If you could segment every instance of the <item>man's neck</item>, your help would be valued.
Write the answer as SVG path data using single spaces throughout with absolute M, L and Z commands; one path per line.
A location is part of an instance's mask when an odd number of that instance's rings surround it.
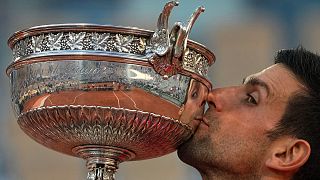
M 287 175 L 283 174 L 268 172 L 257 173 L 245 174 L 233 173 L 221 171 L 214 170 L 216 171 L 212 171 L 200 172 L 200 173 L 202 177 L 202 180 L 235 180 L 233 179 L 242 180 L 284 180 L 288 180 L 292 179 L 292 174 Z
M 214 172 L 210 171 L 212 172 L 206 172 L 204 173 L 200 172 L 201 176 L 202 176 L 202 180 L 235 180 L 233 179 L 242 180 L 255 180 L 263 178 L 259 175 L 255 174 L 239 174 L 215 171 Z

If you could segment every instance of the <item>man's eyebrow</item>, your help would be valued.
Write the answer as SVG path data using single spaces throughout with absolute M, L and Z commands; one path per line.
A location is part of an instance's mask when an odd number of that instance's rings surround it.
M 250 77 L 244 78 L 243 80 L 243 84 L 248 85 L 255 86 L 259 86 L 263 88 L 267 91 L 267 95 L 271 94 L 270 93 L 270 89 L 269 85 L 260 79 L 256 77 L 252 76 Z

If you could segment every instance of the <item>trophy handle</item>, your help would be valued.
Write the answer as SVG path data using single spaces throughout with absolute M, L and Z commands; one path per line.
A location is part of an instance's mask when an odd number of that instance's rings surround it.
M 169 40 L 169 36 L 168 23 L 169 17 L 174 6 L 178 6 L 179 3 L 175 1 L 170 1 L 172 2 L 167 2 L 158 18 L 157 27 L 157 29 L 152 36 L 150 40 L 150 49 L 152 49 L 152 51 L 160 56 L 163 56 L 168 53 L 169 49 L 169 48 L 171 45 Z
M 180 3 L 176 1 L 172 1 L 167 3 L 166 4 L 163 9 L 162 13 L 160 14 L 158 19 L 157 26 L 158 30 L 164 29 L 167 30 L 168 28 L 168 20 L 172 10 L 174 6 L 178 6 L 179 4 Z
M 201 7 L 198 7 L 194 13 L 193 13 L 188 22 L 187 29 L 187 34 L 189 35 L 192 28 L 196 20 L 197 20 L 201 13 L 202 13 L 206 10 L 205 9 L 203 6 L 199 6 Z
M 174 52 L 173 57 L 178 58 L 182 56 L 187 46 L 187 41 L 192 28 L 195 22 L 201 13 L 205 11 L 205 8 L 203 7 L 198 7 L 194 13 L 193 13 L 188 22 L 187 26 L 183 26 L 182 23 L 177 23 L 174 25 L 179 27 L 177 28 L 174 27 L 173 29 L 179 29 L 178 32 L 174 31 L 174 33 L 178 33 L 176 35 L 174 34 L 171 36 L 176 36 L 175 40 L 176 39 L 174 48 Z
M 150 44 L 147 52 L 149 61 L 153 66 L 155 71 L 161 75 L 166 79 L 178 73 L 182 69 L 183 63 L 184 52 L 187 46 L 188 37 L 193 26 L 195 22 L 201 13 L 205 11 L 204 7 L 198 7 L 194 13 L 191 16 L 186 26 L 185 26 L 180 22 L 176 22 L 171 30 L 169 35 L 168 20 L 170 13 L 174 6 L 178 6 L 178 2 L 172 1 L 167 3 L 164 8 L 158 19 L 157 29 L 152 36 L 150 40 Z

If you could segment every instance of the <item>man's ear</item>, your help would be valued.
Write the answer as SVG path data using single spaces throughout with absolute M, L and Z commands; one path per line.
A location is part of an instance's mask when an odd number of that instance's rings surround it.
M 296 172 L 299 168 L 305 164 L 309 157 L 311 152 L 311 148 L 308 142 L 304 140 L 300 139 L 295 139 L 290 137 L 286 137 L 288 138 L 281 139 L 272 146 L 271 153 L 265 163 L 266 167 L 276 170 L 279 172 L 283 172 L 285 173 L 292 172 Z

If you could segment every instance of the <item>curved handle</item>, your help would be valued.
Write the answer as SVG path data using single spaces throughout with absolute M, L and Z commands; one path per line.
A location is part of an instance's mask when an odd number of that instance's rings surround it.
M 176 1 L 171 1 L 166 4 L 163 10 L 158 19 L 157 28 L 150 40 L 150 44 L 148 53 L 149 61 L 153 66 L 155 71 L 164 77 L 167 78 L 178 73 L 182 68 L 183 62 L 184 52 L 187 46 L 188 37 L 193 26 L 195 22 L 201 13 L 205 11 L 204 7 L 198 7 L 194 13 L 191 16 L 186 26 L 185 26 L 180 22 L 176 22 L 171 31 L 169 35 L 168 26 L 168 20 L 172 10 L 175 5 L 176 7 L 179 3 Z
M 176 1 L 172 1 L 167 3 L 166 4 L 163 9 L 162 13 L 160 14 L 158 19 L 157 26 L 158 30 L 164 29 L 168 29 L 168 23 L 169 17 L 174 6 L 178 6 L 179 4 L 180 3 Z
M 182 56 L 187 46 L 187 41 L 192 28 L 195 22 L 200 15 L 201 13 L 205 11 L 205 8 L 201 6 L 202 7 L 198 7 L 194 13 L 191 16 L 188 22 L 187 26 L 181 26 L 183 25 L 179 23 L 174 26 L 179 26 L 178 30 L 179 28 L 178 34 L 176 34 L 176 40 L 174 48 L 174 52 L 173 57 L 178 58 Z

